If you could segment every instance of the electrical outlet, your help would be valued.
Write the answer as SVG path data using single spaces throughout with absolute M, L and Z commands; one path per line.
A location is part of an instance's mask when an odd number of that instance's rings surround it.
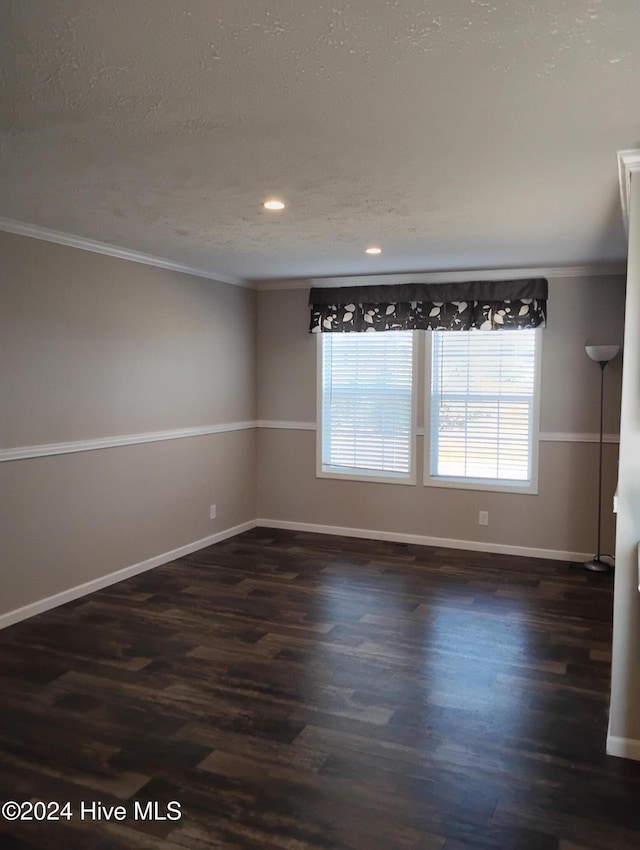
M 488 526 L 489 522 L 488 516 L 488 512 L 486 511 L 479 511 L 478 524 L 481 526 Z
M 210 506 L 210 519 L 213 520 L 216 518 L 216 505 L 214 504 Z

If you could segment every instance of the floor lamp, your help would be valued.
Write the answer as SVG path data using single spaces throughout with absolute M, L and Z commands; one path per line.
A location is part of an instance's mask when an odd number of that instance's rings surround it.
M 619 351 L 619 346 L 614 345 L 585 346 L 586 352 L 590 359 L 598 363 L 601 370 L 600 403 L 599 459 L 598 500 L 597 553 L 594 558 L 584 563 L 583 567 L 588 570 L 596 572 L 607 572 L 612 569 L 611 565 L 601 560 L 601 522 L 602 500 L 602 473 L 603 451 L 603 425 L 604 403 L 604 371 L 609 361 L 613 359 Z

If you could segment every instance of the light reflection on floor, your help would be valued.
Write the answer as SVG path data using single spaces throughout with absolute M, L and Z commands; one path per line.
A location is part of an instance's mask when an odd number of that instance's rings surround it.
M 494 607 L 491 598 L 483 598 L 480 605 L 474 605 L 474 596 L 457 590 L 437 594 L 429 599 L 412 594 L 411 581 L 406 575 L 363 568 L 345 575 L 334 565 L 327 576 L 314 618 L 336 624 L 316 647 L 314 673 L 308 677 L 315 693 L 334 692 L 333 709 L 340 708 L 350 717 L 376 722 L 368 707 L 372 694 L 365 699 L 356 689 L 344 690 L 339 685 L 367 673 L 367 655 L 378 670 L 376 704 L 381 711 L 378 719 L 383 722 L 388 711 L 390 725 L 401 724 L 421 706 L 422 724 L 415 729 L 417 744 L 427 746 L 435 728 L 448 732 L 439 731 L 430 746 L 453 748 L 483 746 L 484 737 L 506 741 L 518 733 L 525 680 L 518 677 L 518 665 L 526 662 L 529 634 L 517 600 L 499 599 Z M 456 717 L 464 716 L 465 724 L 471 719 L 475 740 L 456 736 Z M 379 676 L 379 659 L 385 658 L 385 675 Z M 388 591 L 381 595 L 380 586 Z

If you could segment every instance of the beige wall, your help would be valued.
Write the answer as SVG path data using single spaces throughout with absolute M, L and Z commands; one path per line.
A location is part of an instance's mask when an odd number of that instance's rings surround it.
M 3 448 L 255 419 L 254 294 L 245 289 L 12 234 L 0 233 L 0 344 L 2 417 L 0 421 L 0 444 Z
M 585 355 L 584 344 L 621 343 L 624 332 L 625 280 L 623 276 L 549 279 L 549 323 L 543 332 L 542 367 L 541 432 L 597 433 L 599 429 L 600 368 Z M 615 434 L 619 433 L 622 358 L 618 357 L 607 367 L 605 386 L 605 406 L 604 433 Z
M 251 430 L 3 463 L 0 467 L 0 508 L 1 614 L 13 610 L 157 556 L 255 518 L 255 430 Z M 213 522 L 208 518 L 211 503 L 217 505 L 217 518 Z
M 638 546 L 640 542 L 640 180 L 640 171 L 632 174 L 631 191 L 627 298 L 626 305 L 627 317 L 624 341 L 624 376 L 622 394 L 620 461 L 618 498 L 619 503 L 616 546 L 616 557 L 611 705 L 608 747 L 610 753 L 640 759 L 640 595 L 638 591 Z
M 249 290 L 20 236 L 0 233 L 0 449 L 255 420 L 256 416 L 255 345 L 255 294 Z M 256 437 L 253 429 L 205 436 L 0 463 L 0 614 L 6 612 L 256 518 Z M 209 520 L 209 505 L 217 504 L 217 520 Z
M 542 442 L 540 456 L 540 495 L 531 496 L 316 479 L 314 431 L 261 428 L 71 454 L 0 462 L 0 615 L 259 517 L 276 520 L 564 551 L 592 552 L 595 544 L 597 446 L 589 442 Z M 316 339 L 308 333 L 307 289 L 254 293 L 248 290 L 15 235 L 0 234 L 0 449 L 261 420 L 315 423 Z M 551 280 L 549 327 L 543 332 L 542 431 L 593 434 L 598 428 L 598 369 L 584 356 L 583 343 L 621 340 L 625 283 L 620 277 Z M 608 508 L 615 484 L 617 445 L 605 447 L 605 549 L 612 546 L 614 522 Z M 607 432 L 617 433 L 620 373 L 617 360 L 607 372 Z M 478 509 L 491 513 L 488 528 L 477 526 Z M 211 503 L 217 504 L 217 520 L 208 519 Z M 418 463 L 421 470 L 423 445 L 418 439 Z
M 540 445 L 540 476 L 538 496 L 386 484 L 318 479 L 315 475 L 315 432 L 262 428 L 258 438 L 258 508 L 261 519 L 291 521 L 503 545 L 592 554 L 596 543 L 597 479 L 597 444 L 572 441 L 543 441 Z M 621 342 L 624 319 L 624 279 L 620 277 L 583 277 L 550 280 L 549 323 L 543 333 L 541 407 L 541 431 L 550 434 L 595 434 L 599 428 L 599 368 L 585 356 L 584 342 Z M 264 291 L 258 295 L 258 416 L 261 420 L 315 422 L 316 338 L 308 333 L 308 289 Z M 610 509 L 617 472 L 617 445 L 605 446 L 603 541 L 605 551 L 613 552 L 614 519 Z M 621 370 L 618 359 L 607 369 L 605 433 L 618 433 Z M 489 527 L 483 528 L 477 524 L 478 510 L 489 510 Z M 423 441 L 418 439 L 418 474 L 421 481 Z

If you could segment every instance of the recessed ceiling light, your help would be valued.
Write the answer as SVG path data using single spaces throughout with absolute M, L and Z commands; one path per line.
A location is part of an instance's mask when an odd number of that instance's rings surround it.
M 368 254 L 373 255 L 377 255 L 382 253 L 382 249 L 376 246 L 372 246 L 368 248 L 364 251 Z
M 263 205 L 265 209 L 277 211 L 285 208 L 285 203 L 280 200 L 276 199 L 271 199 L 266 201 L 265 201 Z

